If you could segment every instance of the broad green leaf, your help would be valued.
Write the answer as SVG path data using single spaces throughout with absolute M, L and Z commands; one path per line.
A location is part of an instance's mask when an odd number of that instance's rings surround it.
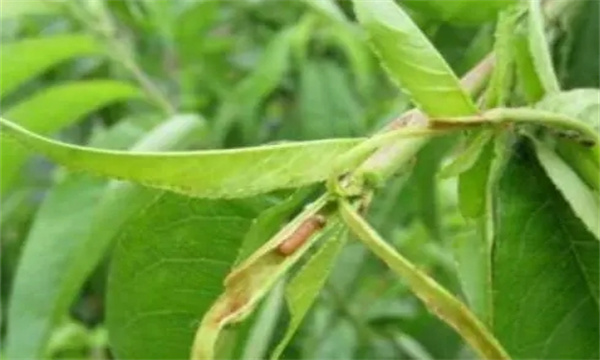
M 563 196 L 574 212 L 593 235 L 600 241 L 600 201 L 597 196 L 578 176 L 561 158 L 541 142 L 535 141 L 535 147 L 539 162 L 546 172 L 548 176 Z
M 331 166 L 337 157 L 360 143 L 361 139 L 343 139 L 290 143 L 239 149 L 162 153 L 149 153 L 110 151 L 66 144 L 39 136 L 5 120 L 1 120 L 2 135 L 13 137 L 25 146 L 29 147 L 47 156 L 58 163 L 71 168 L 140 183 L 152 187 L 169 190 L 195 197 L 217 198 L 222 197 L 228 198 L 245 197 L 279 189 L 299 187 L 326 180 L 332 171 Z
M 407 6 L 421 12 L 428 17 L 430 17 L 464 26 L 466 24 L 470 25 L 479 24 L 493 20 L 499 12 L 514 3 L 516 0 L 454 0 L 450 1 L 440 0 L 408 0 L 401 2 Z
M 41 355 L 50 332 L 60 319 L 66 315 L 69 307 L 86 279 L 103 257 L 114 235 L 120 227 L 132 214 L 131 210 L 140 208 L 158 195 L 156 191 L 145 190 L 144 202 L 140 203 L 140 193 L 135 187 L 118 192 L 120 203 L 112 202 L 113 207 L 107 207 L 105 199 L 106 181 L 83 174 L 65 174 L 64 178 L 53 187 L 45 199 L 37 215 L 23 251 L 14 285 L 9 313 L 10 323 L 8 330 L 7 351 L 8 358 L 37 358 Z M 195 118 L 176 117 L 155 129 L 141 140 L 137 146 L 164 149 L 179 148 L 191 134 L 197 135 L 197 130 L 204 125 Z M 119 124 L 98 138 L 94 143 L 99 146 L 107 146 L 115 148 L 124 148 L 143 135 L 146 129 L 132 127 L 128 121 Z M 94 219 L 101 220 L 101 231 L 92 232 Z M 54 250 L 48 254 L 48 249 Z
M 67 35 L 57 35 L 49 37 L 33 38 L 21 40 L 17 42 L 5 43 L 0 46 L 0 78 L 2 78 L 2 82 L 0 82 L 0 98 L 2 98 L 25 82 L 39 75 L 48 69 L 56 65 L 69 59 L 81 56 L 96 55 L 101 53 L 101 49 L 92 36 L 79 34 L 69 34 Z
M 599 349 L 598 268 L 598 242 L 573 213 L 570 207 L 543 171 L 530 148 L 521 149 L 510 160 L 500 180 L 496 201 L 497 227 L 493 251 L 494 321 L 495 333 L 513 358 L 562 359 L 598 359 Z
M 14 18 L 31 15 L 50 15 L 58 13 L 61 5 L 59 1 L 52 1 L 50 2 L 42 0 L 29 0 L 25 1 L 11 0 L 2 0 L 0 3 L 0 19 L 5 20 L 10 18 Z
M 223 290 L 223 281 L 234 261 L 241 242 L 253 219 L 270 203 L 261 198 L 232 200 L 216 200 L 194 199 L 171 193 L 165 193 L 133 218 L 123 230 L 113 255 L 113 261 L 108 283 L 107 318 L 111 345 L 118 359 L 185 359 L 189 357 L 195 330 L 203 315 Z
M 41 134 L 51 134 L 82 119 L 86 115 L 113 102 L 126 100 L 140 95 L 139 90 L 125 83 L 109 80 L 92 80 L 58 85 L 45 89 L 31 97 L 10 108 L 3 113 L 4 117 L 22 125 L 31 131 Z M 0 141 L 0 171 L 2 178 L 1 190 L 3 194 L 12 185 L 28 155 L 27 150 L 3 138 Z
M 541 0 L 527 0 L 529 4 L 528 31 L 528 41 L 534 66 L 544 90 L 545 93 L 552 93 L 560 91 L 560 86 L 554 70 L 548 41 L 545 36 L 545 32 L 544 21 L 541 8 Z
M 277 346 L 271 355 L 271 359 L 278 359 L 283 351 L 290 341 L 297 330 L 308 311 L 316 299 L 320 291 L 325 284 L 334 262 L 337 257 L 347 238 L 347 234 L 342 224 L 338 220 L 335 225 L 323 234 L 324 239 L 324 243 L 295 276 L 286 287 L 286 300 L 291 317 L 286 333 Z
M 361 1 L 355 0 L 355 10 L 362 25 L 366 28 L 375 49 L 393 80 L 399 83 L 400 87 L 410 95 L 417 106 L 430 116 L 453 116 L 470 115 L 476 113 L 477 109 L 468 95 L 462 88 L 457 78 L 448 65 L 434 47 L 406 13 L 391 0 L 375 1 Z

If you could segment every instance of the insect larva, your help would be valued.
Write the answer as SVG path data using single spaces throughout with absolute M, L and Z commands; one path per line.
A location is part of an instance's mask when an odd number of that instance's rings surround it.
M 317 231 L 323 228 L 327 220 L 321 215 L 314 215 L 306 220 L 286 239 L 279 245 L 277 249 L 280 254 L 287 256 L 293 253 L 301 246 Z

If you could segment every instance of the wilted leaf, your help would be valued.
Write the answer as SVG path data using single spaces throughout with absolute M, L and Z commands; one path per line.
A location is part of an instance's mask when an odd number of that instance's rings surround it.
M 334 262 L 338 254 L 345 242 L 347 235 L 343 225 L 339 221 L 324 234 L 324 243 L 295 276 L 286 287 L 286 299 L 291 318 L 286 333 L 272 354 L 270 359 L 278 359 L 296 331 L 312 305 L 316 299 L 320 291 L 325 284 Z

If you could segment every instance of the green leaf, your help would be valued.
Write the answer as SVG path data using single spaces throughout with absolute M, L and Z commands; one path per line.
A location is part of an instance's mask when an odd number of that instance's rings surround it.
M 561 158 L 541 142 L 534 141 L 537 156 L 540 163 L 548 176 L 563 196 L 574 212 L 593 235 L 600 241 L 600 205 L 598 197 Z
M 460 174 L 458 183 L 459 203 L 461 213 L 468 218 L 477 218 L 483 215 L 486 209 L 486 197 L 482 195 L 486 193 L 493 161 L 494 157 L 494 143 L 489 141 L 484 144 L 480 154 L 477 160 L 470 169 Z
M 575 118 L 584 122 L 597 131 L 600 129 L 600 92 L 596 89 L 578 89 L 567 91 L 548 95 L 535 105 L 536 108 L 555 112 Z M 591 147 L 583 146 L 575 139 L 556 139 L 556 150 L 560 155 L 577 173 L 586 183 L 589 187 L 595 190 L 600 190 L 600 146 L 597 144 Z
M 13 137 L 23 144 L 49 157 L 58 163 L 71 168 L 140 183 L 152 187 L 169 190 L 191 196 L 213 198 L 223 197 L 227 198 L 244 197 L 279 189 L 299 187 L 326 180 L 332 171 L 331 166 L 336 158 L 358 144 L 363 139 L 342 139 L 289 143 L 239 149 L 162 153 L 147 153 L 111 151 L 66 144 L 39 136 L 3 119 L 0 122 L 3 136 Z M 351 164 L 339 170 L 349 170 Z
M 463 25 L 467 24 L 471 25 L 478 24 L 493 20 L 500 11 L 514 3 L 516 0 L 454 0 L 450 1 L 440 0 L 407 0 L 402 2 L 406 6 L 421 12 L 428 17 L 450 22 L 459 25 Z
M 430 116 L 453 116 L 470 115 L 476 113 L 477 109 L 468 95 L 461 87 L 457 78 L 448 65 L 434 47 L 406 13 L 391 0 L 375 1 L 362 1 L 354 0 L 355 10 L 361 23 L 367 30 L 375 50 L 378 54 L 391 77 L 410 95 L 417 106 Z
M 58 85 L 45 89 L 31 97 L 8 109 L 3 115 L 12 121 L 20 124 L 32 131 L 41 134 L 51 134 L 82 119 L 86 115 L 113 102 L 126 100 L 141 95 L 138 89 L 124 83 L 110 80 L 93 80 Z M 25 149 L 3 138 L 0 138 L 0 171 L 2 179 L 1 192 L 5 193 L 14 182 L 23 164 L 29 154 Z
M 517 83 L 528 103 L 533 104 L 540 100 L 544 95 L 544 89 L 535 68 L 534 62 L 528 45 L 528 40 L 526 35 L 520 32 L 520 29 L 515 29 L 516 32 L 513 44 L 514 45 L 515 59 L 517 67 L 518 80 Z
M 5 20 L 12 18 L 15 18 L 23 16 L 36 15 L 52 15 L 57 13 L 60 8 L 60 2 L 57 1 L 49 2 L 42 0 L 29 0 L 25 1 L 5 0 L 0 1 L 0 19 Z
M 0 85 L 0 98 L 5 97 L 9 93 L 25 82 L 39 75 L 48 69 L 62 62 L 75 57 L 101 54 L 101 49 L 92 36 L 79 34 L 69 34 L 67 35 L 57 35 L 49 37 L 24 39 L 17 42 L 7 43 L 3 43 L 0 47 L 0 78 L 2 78 Z
M 517 25 L 519 7 L 514 6 L 502 11 L 499 15 L 496 29 L 494 49 L 495 59 L 494 69 L 491 76 L 485 97 L 486 103 L 486 108 L 492 108 L 506 105 L 510 95 L 513 78 L 514 53 L 515 29 Z
M 105 190 L 106 181 L 83 174 L 67 174 L 50 191 L 37 214 L 21 257 L 13 289 L 8 316 L 10 320 L 7 342 L 7 354 L 9 358 L 39 358 L 50 333 L 59 320 L 67 314 L 69 307 L 86 279 L 103 257 L 114 235 L 123 223 L 137 210 L 157 196 L 157 192 L 145 189 L 139 190 L 130 186 L 117 192 L 110 190 L 108 194 L 118 195 L 118 201 L 108 202 L 113 207 L 107 206 Z M 177 117 L 156 128 L 136 145 L 158 149 L 179 148 L 191 134 L 198 135 L 197 129 L 204 125 L 196 118 Z M 132 126 L 131 122 L 122 122 L 94 141 L 96 145 L 124 148 L 143 135 L 145 129 Z M 95 219 L 100 223 L 95 233 L 92 228 Z M 54 249 L 49 254 L 48 249 Z
M 551 93 L 560 91 L 560 86 L 553 67 L 550 50 L 545 34 L 544 21 L 541 8 L 541 0 L 528 0 L 529 4 L 528 33 L 528 41 L 534 66 L 539 78 L 545 93 Z
M 598 267 L 598 241 L 588 232 L 538 164 L 531 148 L 525 148 L 515 154 L 507 166 L 500 181 L 496 199 L 497 229 L 493 254 L 494 318 L 495 333 L 513 358 L 560 359 L 596 359 L 599 355 Z
M 332 227 L 327 232 L 323 234 L 324 239 L 324 243 L 319 249 L 317 253 L 313 255 L 291 281 L 286 288 L 286 300 L 291 316 L 289 325 L 285 334 L 271 355 L 271 359 L 278 359 L 283 351 L 294 335 L 308 311 L 316 299 L 320 291 L 325 284 L 334 262 L 336 259 L 347 238 L 347 233 L 338 218 Z
M 479 158 L 485 146 L 490 140 L 493 134 L 491 131 L 474 131 L 466 141 L 466 147 L 447 165 L 442 168 L 439 173 L 439 177 L 442 179 L 453 177 L 461 174 L 467 171 L 473 167 Z
M 538 109 L 559 113 L 575 118 L 579 119 L 596 129 L 600 129 L 600 90 L 588 88 L 590 89 L 577 89 L 549 94 L 536 103 L 534 107 Z
M 242 239 L 254 219 L 270 203 L 261 198 L 237 200 L 215 200 L 193 199 L 175 194 L 165 193 L 129 222 L 121 235 L 113 256 L 113 262 L 108 283 L 107 318 L 111 344 L 117 358 L 128 359 L 188 359 L 197 324 L 223 289 L 223 281 L 234 261 Z
M 299 103 L 303 138 L 347 137 L 364 133 L 364 121 L 361 107 L 355 94 L 351 92 L 352 87 L 347 75 L 341 68 L 331 61 L 322 61 L 316 62 L 310 61 L 301 69 L 300 92 L 300 99 Z
M 271 41 L 267 46 L 259 62 L 255 66 L 254 70 L 235 87 L 232 93 L 225 99 L 224 104 L 219 111 L 214 128 L 214 136 L 218 144 L 222 142 L 233 124 L 242 117 L 246 117 L 245 121 L 241 124 L 249 127 L 255 125 L 253 121 L 249 121 L 248 116 L 255 111 L 257 106 L 280 84 L 289 67 L 291 48 L 293 42 L 295 27 L 283 30 L 276 36 Z M 254 129 L 247 129 L 246 130 L 249 136 Z

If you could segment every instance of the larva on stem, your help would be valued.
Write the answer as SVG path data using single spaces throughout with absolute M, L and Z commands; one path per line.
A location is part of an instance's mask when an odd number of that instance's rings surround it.
M 292 254 L 301 246 L 317 231 L 323 228 L 326 222 L 325 217 L 317 214 L 308 218 L 286 239 L 278 246 L 277 250 L 281 255 L 288 256 Z

